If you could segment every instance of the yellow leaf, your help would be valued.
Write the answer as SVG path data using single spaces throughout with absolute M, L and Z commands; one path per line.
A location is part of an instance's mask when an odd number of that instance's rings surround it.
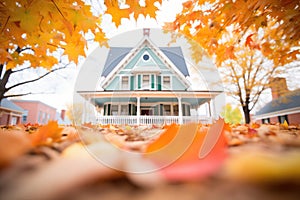
M 95 37 L 94 40 L 98 42 L 100 46 L 104 46 L 103 45 L 107 47 L 108 47 L 107 39 L 105 35 L 106 34 L 101 31 L 99 31 L 95 33 Z
M 281 124 L 283 128 L 288 129 L 288 125 L 289 126 L 286 120 L 285 119 L 283 124 Z
M 112 20 L 115 24 L 117 28 L 121 23 L 121 19 L 124 18 L 129 18 L 130 11 L 128 10 L 130 9 L 121 9 L 120 10 L 119 5 L 117 0 L 105 0 L 104 2 L 107 8 L 106 12 L 104 13 L 109 14 L 112 16 Z

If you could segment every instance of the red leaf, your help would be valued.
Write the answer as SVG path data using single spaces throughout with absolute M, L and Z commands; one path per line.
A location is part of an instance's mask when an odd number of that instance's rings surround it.
M 160 138 L 148 147 L 145 156 L 151 159 L 161 169 L 160 171 L 167 180 L 172 181 L 196 180 L 209 175 L 216 171 L 221 165 L 226 156 L 226 146 L 227 146 L 224 134 L 225 131 L 224 120 L 219 120 L 209 128 L 201 125 L 194 124 L 182 125 L 176 129 L 173 125 L 163 133 Z M 169 135 L 169 140 L 167 139 Z
M 246 40 L 245 45 L 251 47 L 253 43 L 253 41 L 251 37 L 255 34 L 249 34 L 251 35 L 247 36 Z

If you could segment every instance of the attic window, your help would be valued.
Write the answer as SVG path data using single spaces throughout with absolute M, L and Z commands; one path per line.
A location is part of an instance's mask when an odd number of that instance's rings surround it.
M 149 56 L 148 54 L 144 54 L 143 56 L 143 60 L 148 61 L 150 57 Z

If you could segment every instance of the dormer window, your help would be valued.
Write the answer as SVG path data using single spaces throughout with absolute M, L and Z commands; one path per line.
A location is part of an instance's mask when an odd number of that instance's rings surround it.
M 143 75 L 142 88 L 145 89 L 149 89 L 150 87 L 150 80 L 149 75 Z
M 148 61 L 150 58 L 151 57 L 147 54 L 145 54 L 144 53 L 143 58 L 144 61 Z
M 129 90 L 129 77 L 127 76 L 121 76 L 121 89 L 124 90 Z
M 165 90 L 171 90 L 171 80 L 170 76 L 163 76 L 163 86 Z

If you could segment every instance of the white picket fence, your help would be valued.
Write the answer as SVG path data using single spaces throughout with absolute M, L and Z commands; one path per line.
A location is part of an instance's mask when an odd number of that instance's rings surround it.
M 179 116 L 139 116 L 139 121 L 137 116 L 98 116 L 96 120 L 96 123 L 101 124 L 123 124 L 134 125 L 138 124 L 138 121 L 140 125 L 161 124 L 171 124 L 173 123 L 178 124 L 179 122 Z M 212 123 L 212 119 L 211 117 L 199 116 L 183 116 L 182 118 L 183 124 L 194 122 L 206 124 L 208 124 Z

